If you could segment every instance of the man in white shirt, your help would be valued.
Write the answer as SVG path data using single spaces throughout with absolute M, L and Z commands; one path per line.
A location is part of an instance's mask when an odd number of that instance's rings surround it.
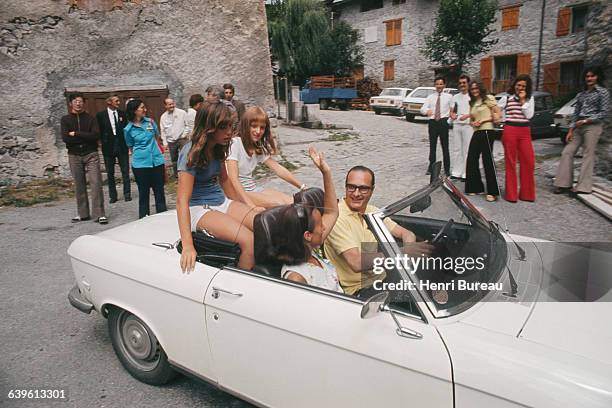
M 183 135 L 183 139 L 189 140 L 193 131 L 195 123 L 195 118 L 197 113 L 201 108 L 204 102 L 204 97 L 200 94 L 194 94 L 190 96 L 189 103 L 190 106 L 187 112 L 185 122 L 185 129 Z
M 456 179 L 465 180 L 466 174 L 466 160 L 471 139 L 474 130 L 470 124 L 470 97 L 468 91 L 468 87 L 470 80 L 469 76 L 462 74 L 459 78 L 459 88 L 460 92 L 454 95 L 452 99 L 453 111 L 450 116 L 453 122 L 453 128 L 450 142 L 452 157 L 451 179 Z
M 448 93 L 443 92 L 447 81 L 442 77 L 436 77 L 434 83 L 436 91 L 427 98 L 420 110 L 421 114 L 429 118 L 428 128 L 430 148 L 429 159 L 429 166 L 426 174 L 431 174 L 433 164 L 436 162 L 437 140 L 439 136 L 442 149 L 445 174 L 450 175 L 450 158 L 448 146 L 448 139 L 449 129 L 448 120 L 452 107 L 452 96 Z
M 162 115 L 160 119 L 161 137 L 164 146 L 169 148 L 171 160 L 172 160 L 174 177 L 177 177 L 177 165 L 179 150 L 185 143 L 184 135 L 186 124 L 186 117 L 187 113 L 183 110 L 175 107 L 175 101 L 171 98 L 166 98 L 164 101 L 164 105 L 166 110 Z

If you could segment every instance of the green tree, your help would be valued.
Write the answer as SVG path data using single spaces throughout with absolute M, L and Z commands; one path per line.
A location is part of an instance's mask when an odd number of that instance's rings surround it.
M 497 43 L 497 39 L 486 39 L 494 30 L 490 25 L 496 21 L 495 14 L 498 7 L 496 0 L 441 0 L 433 33 L 425 38 L 425 44 L 421 51 L 430 60 L 443 66 L 455 66 L 456 72 L 460 73 L 470 58 L 488 50 Z
M 274 2 L 268 9 L 268 23 L 273 57 L 277 60 L 281 71 L 295 84 L 303 84 L 307 78 L 313 75 L 331 74 L 340 75 L 348 74 L 355 68 L 362 63 L 363 57 L 361 49 L 357 44 L 359 34 L 344 22 L 335 23 L 334 29 L 330 28 L 330 12 L 323 2 L 316 0 L 287 0 Z

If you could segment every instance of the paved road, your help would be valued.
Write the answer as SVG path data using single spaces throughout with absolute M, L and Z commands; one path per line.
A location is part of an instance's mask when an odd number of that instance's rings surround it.
M 74 281 L 66 251 L 71 241 L 80 235 L 93 233 L 134 220 L 137 214 L 137 201 L 113 203 L 108 212 L 111 222 L 107 227 L 92 223 L 70 224 L 69 219 L 74 215 L 75 205 L 71 200 L 29 208 L 0 208 L 1 243 L 0 248 L 0 313 L 3 319 L 0 335 L 0 407 L 44 406 L 48 404 L 7 401 L 5 397 L 8 388 L 63 388 L 68 392 L 69 402 L 49 405 L 61 407 L 103 406 L 108 407 L 164 407 L 168 406 L 245 407 L 249 405 L 209 386 L 183 377 L 165 387 L 152 387 L 134 380 L 122 367 L 114 355 L 106 326 L 106 320 L 95 314 L 88 316 L 77 311 L 68 304 L 66 296 Z M 320 177 L 305 155 L 308 144 L 313 143 L 325 152 L 333 169 L 337 188 L 341 189 L 346 171 L 355 164 L 369 165 L 377 174 L 377 185 L 373 203 L 382 205 L 399 198 L 427 183 L 428 178 L 424 176 L 428 150 L 425 125 L 408 123 L 393 116 L 377 116 L 367 112 L 345 112 L 330 111 L 321 113 L 326 122 L 352 124 L 355 131 L 337 130 L 333 132 L 283 127 L 279 129 L 285 159 L 300 166 L 295 173 L 309 185 L 320 185 Z M 548 192 L 550 180 L 538 175 L 538 202 L 511 204 L 502 202 L 490 204 L 478 197 L 475 202 L 487 216 L 502 222 L 504 212 L 513 233 L 557 240 L 600 240 L 611 241 L 610 223 L 575 200 L 554 196 Z M 560 152 L 560 145 L 555 140 L 536 143 L 538 152 L 551 155 Z M 290 192 L 291 187 L 274 179 L 267 179 L 265 184 Z M 540 173 L 551 166 L 546 163 L 541 163 Z

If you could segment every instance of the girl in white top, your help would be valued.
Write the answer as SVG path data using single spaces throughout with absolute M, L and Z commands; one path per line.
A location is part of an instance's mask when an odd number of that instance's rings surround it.
M 294 196 L 295 204 L 287 207 L 282 216 L 280 222 L 286 241 L 293 250 L 294 254 L 289 254 L 288 258 L 295 260 L 292 265 L 285 264 L 281 271 L 281 276 L 286 279 L 335 291 L 342 292 L 334 266 L 316 254 L 314 250 L 321 246 L 335 225 L 339 213 L 337 200 L 330 169 L 323 156 L 310 146 L 309 153 L 311 158 L 323 175 L 324 185 L 324 192 L 317 188 L 312 188 L 299 192 Z
M 257 185 L 253 177 L 253 172 L 258 163 L 263 163 L 282 179 L 300 189 L 306 188 L 292 173 L 273 159 L 271 155 L 276 153 L 276 147 L 271 132 L 269 119 L 265 112 L 259 107 L 252 107 L 247 109 L 240 122 L 239 129 L 239 137 L 233 138 L 226 164 L 232 191 L 227 193 L 231 198 L 251 206 L 269 208 L 280 205 L 292 204 L 293 200 L 289 195 L 271 189 L 263 189 Z

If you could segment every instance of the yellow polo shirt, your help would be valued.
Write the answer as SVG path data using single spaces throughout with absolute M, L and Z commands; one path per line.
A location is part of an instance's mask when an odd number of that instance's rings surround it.
M 361 252 L 363 248 L 370 252 L 377 252 L 377 242 L 373 234 L 368 228 L 366 223 L 362 216 L 357 212 L 351 210 L 347 205 L 343 198 L 339 204 L 339 216 L 333 229 L 324 242 L 324 249 L 326 257 L 332 262 L 336 269 L 340 283 L 345 292 L 349 294 L 353 294 L 363 287 L 371 286 L 375 279 L 384 279 L 385 274 L 377 275 L 371 272 L 356 273 L 355 274 L 341 254 L 346 251 L 352 248 L 356 248 Z M 389 231 L 393 230 L 397 224 L 387 217 L 384 222 Z M 366 209 L 366 213 L 378 211 L 378 208 L 372 205 L 368 205 Z

